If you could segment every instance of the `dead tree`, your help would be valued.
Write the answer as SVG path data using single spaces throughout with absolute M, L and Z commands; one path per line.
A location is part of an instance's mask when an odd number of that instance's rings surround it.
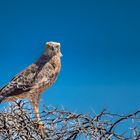
M 41 133 L 37 126 L 38 122 L 36 120 L 33 110 L 28 102 L 19 101 L 12 104 L 7 108 L 0 113 L 0 140 L 73 140 L 78 138 L 79 137 L 89 140 L 109 140 L 113 139 L 126 140 L 139 140 L 140 138 L 140 110 L 137 111 L 131 114 L 126 115 L 122 115 L 106 112 L 108 111 L 104 110 L 101 113 L 92 115 L 90 114 L 87 115 L 70 112 L 63 109 L 58 109 L 54 107 L 43 107 L 42 111 L 40 114 L 43 124 L 44 134 Z

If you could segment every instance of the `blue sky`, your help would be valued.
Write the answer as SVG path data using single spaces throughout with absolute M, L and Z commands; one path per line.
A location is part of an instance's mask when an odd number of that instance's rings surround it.
M 85 112 L 93 110 L 100 112 L 103 108 L 107 108 L 109 111 L 126 113 L 134 111 L 140 107 L 140 40 L 139 42 L 140 34 L 140 2 L 137 0 L 76 0 L 67 1 L 63 0 L 55 1 L 40 0 L 20 1 L 16 0 L 12 1 L 0 1 L 0 80 L 0 85 L 1 87 L 9 81 L 12 77 L 37 59 L 42 54 L 44 47 L 46 41 L 57 41 L 61 43 L 63 56 L 62 59 L 62 69 L 56 84 L 42 95 L 41 104 L 61 106 L 62 105 L 69 110 L 81 112 Z

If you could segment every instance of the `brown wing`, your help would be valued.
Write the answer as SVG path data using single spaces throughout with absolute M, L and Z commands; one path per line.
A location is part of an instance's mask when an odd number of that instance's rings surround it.
M 34 83 L 34 80 L 36 76 L 38 69 L 38 67 L 34 64 L 32 64 L 23 71 L 14 77 L 11 81 L 11 82 L 4 86 L 0 91 L 0 95 L 4 96 L 5 97 L 13 96 L 21 94 L 25 92 L 30 91 L 30 90 L 32 87 Z

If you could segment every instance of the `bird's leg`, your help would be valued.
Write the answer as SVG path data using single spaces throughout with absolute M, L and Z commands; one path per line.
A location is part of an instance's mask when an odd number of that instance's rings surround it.
M 37 117 L 38 129 L 42 129 L 42 124 L 43 126 L 39 113 L 38 104 L 34 102 L 33 101 L 32 105 L 33 103 L 36 119 Z
M 43 127 L 43 124 L 40 117 L 39 113 L 38 104 L 36 103 L 32 103 L 34 107 L 35 115 L 37 119 L 38 129 L 39 129 L 41 133 L 43 138 L 45 137 L 45 131 Z

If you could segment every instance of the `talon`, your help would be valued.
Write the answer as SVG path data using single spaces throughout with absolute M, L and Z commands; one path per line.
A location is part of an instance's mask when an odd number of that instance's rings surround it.
M 38 122 L 38 129 L 41 130 L 43 129 L 43 126 L 42 122 Z
M 38 122 L 38 129 L 41 133 L 41 134 L 45 139 L 46 134 L 47 135 L 43 126 L 43 123 L 42 122 Z

